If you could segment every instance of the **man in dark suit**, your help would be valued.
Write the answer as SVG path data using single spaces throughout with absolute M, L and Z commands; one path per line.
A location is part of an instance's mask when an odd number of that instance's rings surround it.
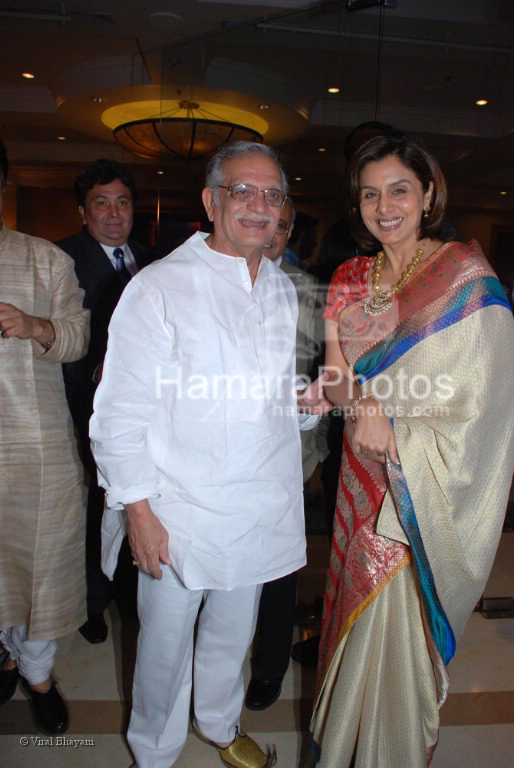
M 129 239 L 133 221 L 133 210 L 136 190 L 133 178 L 128 169 L 115 161 L 100 159 L 91 165 L 75 182 L 75 191 L 80 215 L 84 226 L 80 233 L 60 241 L 56 244 L 73 258 L 80 286 L 85 292 L 84 306 L 91 310 L 91 340 L 87 356 L 76 363 L 64 364 L 63 371 L 69 407 L 78 432 L 82 460 L 89 476 L 86 547 L 88 620 L 79 630 L 90 643 L 101 643 L 107 638 L 107 627 L 103 614 L 111 598 L 111 585 L 101 570 L 101 524 L 105 492 L 97 484 L 96 467 L 90 448 L 88 425 L 93 409 L 93 398 L 100 378 L 106 348 L 110 318 L 126 285 L 132 276 L 153 260 L 150 250 Z

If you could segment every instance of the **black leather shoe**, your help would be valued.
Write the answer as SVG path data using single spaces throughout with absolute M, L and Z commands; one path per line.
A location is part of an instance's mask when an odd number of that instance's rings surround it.
M 33 690 L 28 683 L 24 680 L 24 687 L 30 697 L 32 702 L 35 720 L 39 728 L 51 735 L 58 735 L 66 732 L 68 728 L 68 713 L 64 702 L 54 682 L 48 692 L 44 693 L 38 692 Z
M 15 667 L 9 670 L 0 670 L 0 706 L 11 699 L 15 692 L 20 678 L 20 674 L 17 667 Z
M 282 679 L 269 681 L 256 679 L 258 678 L 252 676 L 246 693 L 245 704 L 248 709 L 257 711 L 265 709 L 274 703 L 280 695 L 282 683 Z
M 102 613 L 93 613 L 88 615 L 88 619 L 79 629 L 79 631 L 88 642 L 92 644 L 98 644 L 103 642 L 107 639 L 108 629 Z
M 318 661 L 320 637 L 316 636 L 305 639 L 307 640 L 296 642 L 292 647 L 291 656 L 292 658 L 303 666 L 316 666 Z

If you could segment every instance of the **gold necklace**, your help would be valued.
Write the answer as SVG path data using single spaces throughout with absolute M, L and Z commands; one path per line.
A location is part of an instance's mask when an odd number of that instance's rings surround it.
M 385 312 L 391 307 L 393 295 L 399 293 L 412 276 L 424 253 L 424 243 L 416 252 L 410 263 L 409 263 L 399 279 L 389 290 L 385 291 L 381 289 L 380 284 L 382 270 L 385 262 L 385 255 L 384 251 L 378 252 L 375 258 L 372 274 L 372 289 L 375 294 L 364 301 L 364 310 L 368 315 L 376 316 Z

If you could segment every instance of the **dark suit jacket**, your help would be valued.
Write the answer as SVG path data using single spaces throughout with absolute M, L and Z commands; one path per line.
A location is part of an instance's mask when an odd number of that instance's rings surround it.
M 73 259 L 76 273 L 80 286 L 85 292 L 84 306 L 91 310 L 91 339 L 87 355 L 79 361 L 62 365 L 68 401 L 73 419 L 79 430 L 81 437 L 87 440 L 88 423 L 92 412 L 93 399 L 96 387 L 92 379 L 94 371 L 104 358 L 107 346 L 108 326 L 113 312 L 128 281 L 124 275 L 117 273 L 100 244 L 84 229 L 78 234 L 55 243 Z M 140 270 L 155 259 L 155 254 L 149 249 L 129 239 L 128 244 Z

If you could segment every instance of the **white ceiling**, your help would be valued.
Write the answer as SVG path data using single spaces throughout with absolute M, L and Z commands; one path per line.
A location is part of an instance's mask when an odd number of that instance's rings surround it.
M 156 165 L 127 154 L 99 124 L 91 97 L 108 88 L 160 94 L 164 72 L 166 92 L 189 78 L 191 86 L 200 82 L 242 90 L 257 100 L 289 104 L 305 116 L 305 133 L 280 145 L 296 199 L 331 207 L 338 203 L 342 184 L 344 138 L 354 124 L 376 118 L 377 48 L 380 8 L 349 12 L 343 2 L 314 3 L 288 0 L 260 3 L 246 0 L 73 0 L 0 0 L 0 43 L 2 54 L 0 74 L 0 135 L 8 148 L 13 178 L 20 185 L 70 187 L 74 176 L 85 164 L 103 155 L 133 164 L 139 186 L 149 190 L 156 184 Z M 397 0 L 396 8 L 385 8 L 381 64 L 379 118 L 421 135 L 443 164 L 454 204 L 480 209 L 514 210 L 514 2 L 510 0 Z M 170 202 L 176 194 L 196 196 L 205 162 L 170 165 L 160 183 L 168 186 Z M 231 62 L 222 84 L 218 62 Z M 336 84 L 341 93 L 331 97 L 325 89 Z M 489 99 L 486 108 L 474 105 L 477 98 Z M 21 73 L 34 72 L 35 80 L 24 80 Z

